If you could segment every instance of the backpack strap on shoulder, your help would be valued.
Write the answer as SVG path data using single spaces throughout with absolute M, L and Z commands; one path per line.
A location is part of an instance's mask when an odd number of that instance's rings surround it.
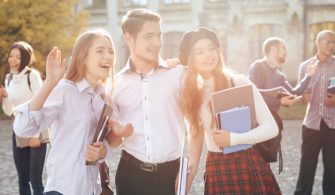
M 27 70 L 25 74 L 27 74 L 27 81 L 30 91 L 32 91 L 31 87 L 30 76 L 31 70 Z

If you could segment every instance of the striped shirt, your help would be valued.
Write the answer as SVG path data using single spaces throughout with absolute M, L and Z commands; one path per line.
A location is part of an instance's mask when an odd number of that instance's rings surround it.
M 98 120 L 104 103 L 101 97 L 103 90 L 101 86 L 95 92 L 89 85 L 87 81 L 84 79 L 76 83 L 68 80 L 61 80 L 48 97 L 41 110 L 37 111 L 28 111 L 28 104 L 24 104 L 14 109 L 16 116 L 14 123 L 14 132 L 23 137 L 32 135 L 35 133 L 51 127 L 51 144 L 52 146 L 48 155 L 47 164 L 47 172 L 48 176 L 45 188 L 45 192 L 52 191 L 56 191 L 65 194 L 100 194 L 101 188 L 98 182 L 98 177 L 99 171 L 97 165 L 85 166 L 85 158 L 87 146 L 91 143 Z
M 308 128 L 318 130 L 320 130 L 320 126 L 321 118 L 327 124 L 329 128 L 335 129 L 335 107 L 329 107 L 324 104 L 324 99 L 327 94 L 327 88 L 329 85 L 330 78 L 335 76 L 335 56 L 331 56 L 323 63 L 319 63 L 317 68 L 315 72 L 312 76 L 311 81 L 309 85 L 308 90 L 310 93 L 310 98 L 304 120 L 303 124 Z M 301 64 L 299 71 L 299 78 L 303 78 L 306 73 L 306 70 L 309 64 L 310 64 L 318 58 L 314 56 Z

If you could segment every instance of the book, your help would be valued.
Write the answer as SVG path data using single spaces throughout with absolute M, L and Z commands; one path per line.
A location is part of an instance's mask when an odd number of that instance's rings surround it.
M 108 121 L 112 113 L 112 108 L 106 104 L 104 104 L 102 111 L 100 115 L 100 116 L 97 127 L 96 128 L 94 136 L 91 143 L 99 142 L 103 141 L 107 133 L 109 128 L 108 127 Z M 94 165 L 97 163 L 91 162 L 86 161 L 86 165 Z
M 259 90 L 261 93 L 263 95 L 276 98 L 279 99 L 283 98 L 281 97 L 291 96 L 294 94 L 291 94 L 288 90 L 281 86 L 280 86 L 278 87 L 277 87 L 269 89 L 263 89 Z
M 250 108 L 247 106 L 240 106 L 242 107 L 237 107 L 223 111 L 217 114 L 217 119 L 219 124 L 219 128 L 222 129 L 232 132 L 237 133 L 243 133 L 248 131 L 251 130 L 251 117 Z M 243 150 L 245 150 L 252 147 L 252 144 L 240 144 L 234 146 L 224 147 L 223 150 L 224 154 L 227 154 Z
M 29 142 L 30 138 L 25 137 L 21 137 L 15 134 L 15 138 L 16 144 L 17 147 L 22 148 L 29 147 Z M 46 130 L 40 133 L 39 139 L 41 144 L 45 143 L 49 143 L 50 141 L 50 136 L 49 136 L 50 134 L 49 129 Z
M 212 94 L 212 105 L 213 111 L 215 116 L 223 111 L 234 108 L 242 106 L 248 106 L 250 110 L 251 120 L 251 128 L 253 128 L 257 127 L 257 124 L 255 110 L 254 99 L 252 85 L 242 85 L 219 91 Z M 216 123 L 217 128 L 219 128 L 218 124 Z
M 189 157 L 185 156 L 182 156 L 180 160 L 179 174 L 178 187 L 177 191 L 177 195 L 186 195 L 187 176 L 188 172 L 188 165 Z
M 329 83 L 329 85 L 327 89 L 327 93 L 335 94 L 335 77 L 331 77 Z

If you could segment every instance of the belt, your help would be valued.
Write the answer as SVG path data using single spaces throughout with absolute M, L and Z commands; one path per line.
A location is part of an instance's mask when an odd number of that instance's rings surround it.
M 179 158 L 175 159 L 177 160 L 170 161 L 163 163 L 152 163 L 144 162 L 138 159 L 131 155 L 127 152 L 123 150 L 122 149 L 121 155 L 121 159 L 122 159 L 127 162 L 140 169 L 147 172 L 158 172 L 158 171 L 168 167 L 175 166 L 179 166 Z

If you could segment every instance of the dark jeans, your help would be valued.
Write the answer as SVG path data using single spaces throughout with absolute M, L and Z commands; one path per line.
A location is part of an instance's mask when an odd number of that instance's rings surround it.
M 301 155 L 300 170 L 298 180 L 294 194 L 297 195 L 303 194 L 308 195 L 312 194 L 313 183 L 320 150 L 322 150 L 322 155 L 324 168 L 323 181 L 323 195 L 335 195 L 335 129 L 330 129 L 322 119 L 320 126 L 320 131 L 309 129 L 303 125 L 302 130 L 302 140 Z
M 117 169 L 115 182 L 116 184 L 116 189 L 117 195 L 133 195 L 137 194 L 142 195 L 175 195 L 175 181 L 179 167 L 179 161 L 163 168 L 162 170 L 158 168 L 156 172 L 151 172 L 142 170 L 137 166 L 136 166 L 130 162 L 125 160 L 121 158 Z
M 18 174 L 19 185 L 19 189 L 20 195 L 31 195 L 30 183 L 33 190 L 33 195 L 43 195 L 44 187 L 42 181 L 42 176 L 46 153 L 46 144 L 42 144 L 39 148 L 32 148 L 28 147 L 24 148 L 18 148 L 16 145 L 15 135 L 13 134 L 12 138 L 13 140 L 13 152 L 14 160 Z

